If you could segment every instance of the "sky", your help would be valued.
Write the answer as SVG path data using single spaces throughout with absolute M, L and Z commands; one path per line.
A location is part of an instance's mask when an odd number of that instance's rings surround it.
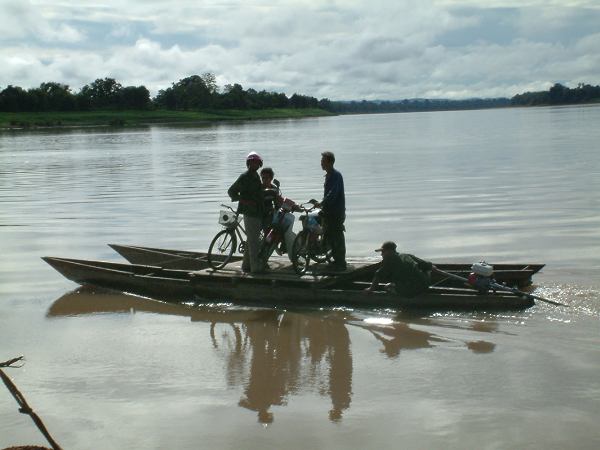
M 146 86 L 152 95 L 187 76 L 209 72 L 216 74 L 218 86 L 239 82 L 244 88 L 307 95 L 334 100 L 391 100 L 411 98 L 436 98 L 509 97 L 525 91 L 545 90 L 557 82 L 576 88 L 578 83 L 600 84 L 600 0 L 181 0 L 160 1 L 156 0 L 0 0 L 0 90 L 11 84 L 29 89 L 49 80 L 69 85 L 74 92 L 98 78 L 112 77 L 125 86 Z

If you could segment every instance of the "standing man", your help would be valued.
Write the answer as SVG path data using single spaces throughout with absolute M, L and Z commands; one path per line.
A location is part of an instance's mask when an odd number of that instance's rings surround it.
M 333 269 L 341 271 L 346 270 L 346 251 L 344 234 L 345 230 L 344 224 L 345 218 L 345 201 L 344 184 L 342 174 L 334 168 L 335 157 L 332 152 L 327 151 L 322 153 L 321 164 L 322 169 L 326 172 L 324 187 L 324 196 L 322 201 L 316 205 L 322 209 L 321 213 L 324 220 L 324 236 L 326 240 L 332 248 L 333 264 Z
M 252 152 L 247 155 L 246 161 L 247 171 L 241 174 L 228 190 L 228 194 L 233 202 L 238 201 L 238 213 L 243 214 L 244 225 L 247 236 L 247 243 L 243 257 L 242 268 L 243 272 L 260 273 L 264 270 L 258 256 L 260 242 L 259 242 L 262 225 L 264 205 L 262 185 L 260 177 L 257 171 L 263 164 L 262 158 L 256 152 Z

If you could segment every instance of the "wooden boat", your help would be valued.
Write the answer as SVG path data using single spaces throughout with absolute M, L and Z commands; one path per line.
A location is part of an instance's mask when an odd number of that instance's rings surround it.
M 208 259 L 208 253 L 178 250 L 165 249 L 146 247 L 112 244 L 108 245 L 128 261 L 133 264 L 152 265 L 170 269 L 191 270 L 200 270 L 209 268 Z M 231 258 L 231 262 L 241 261 L 242 257 L 235 255 Z M 219 261 L 225 258 L 220 256 L 215 256 L 215 260 Z
M 156 266 L 48 257 L 43 257 L 45 261 L 67 278 L 79 284 L 96 286 L 168 301 L 194 301 L 200 303 L 229 302 L 267 306 L 291 306 L 295 307 L 314 306 L 388 307 L 402 309 L 473 310 L 503 309 L 507 310 L 528 308 L 534 304 L 533 299 L 508 293 L 490 293 L 482 296 L 469 289 L 432 287 L 422 295 L 412 298 L 405 298 L 382 291 L 368 293 L 363 290 L 369 284 L 365 279 L 374 265 L 350 261 L 348 272 L 334 275 L 317 274 L 298 276 L 283 258 L 272 263 L 272 269 L 268 274 L 254 275 L 243 274 L 240 261 L 225 270 L 215 271 L 204 269 L 196 271 L 169 269 Z
M 132 264 L 151 265 L 170 269 L 191 270 L 200 270 L 208 268 L 207 253 L 125 245 L 109 244 L 112 248 Z M 492 264 L 494 268 L 494 278 L 497 282 L 521 288 L 532 285 L 532 277 L 543 268 L 545 264 Z M 458 275 L 467 278 L 471 270 L 471 264 L 461 263 L 434 263 L 440 270 Z M 432 284 L 446 286 L 457 286 L 453 280 L 445 280 L 441 274 L 433 274 Z M 233 256 L 232 262 L 241 261 L 241 256 Z

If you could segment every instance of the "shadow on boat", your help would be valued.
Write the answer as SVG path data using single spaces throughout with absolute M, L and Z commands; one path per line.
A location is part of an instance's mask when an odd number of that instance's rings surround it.
M 475 353 L 489 353 L 494 351 L 496 344 L 483 340 L 473 341 L 442 336 L 430 330 L 449 328 L 487 333 L 497 333 L 497 324 L 493 322 L 473 322 L 454 324 L 442 323 L 436 318 L 412 314 L 365 317 L 360 312 L 340 310 L 309 310 L 303 312 L 264 308 L 242 308 L 224 304 L 201 305 L 165 303 L 150 299 L 84 287 L 63 295 L 52 304 L 47 313 L 49 318 L 102 314 L 135 313 L 139 312 L 189 317 L 191 321 L 209 324 L 211 346 L 225 361 L 225 377 L 229 388 L 243 387 L 243 394 L 237 405 L 256 413 L 259 423 L 266 424 L 274 421 L 273 407 L 286 405 L 291 397 L 305 390 L 316 390 L 321 396 L 330 398 L 331 408 L 328 413 L 329 420 L 339 422 L 352 401 L 353 367 L 350 333 L 365 332 L 374 338 L 376 351 L 392 359 L 398 358 L 402 352 L 434 347 L 443 343 L 466 348 Z

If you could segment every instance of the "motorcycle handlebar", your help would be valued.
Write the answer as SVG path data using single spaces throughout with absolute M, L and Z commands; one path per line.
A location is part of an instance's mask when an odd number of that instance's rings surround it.
M 306 203 L 300 205 L 301 210 L 304 212 L 309 212 L 314 210 L 317 209 L 317 206 L 310 202 L 310 201 Z M 306 208 L 305 204 L 306 205 L 311 205 L 311 207 L 310 208 Z

